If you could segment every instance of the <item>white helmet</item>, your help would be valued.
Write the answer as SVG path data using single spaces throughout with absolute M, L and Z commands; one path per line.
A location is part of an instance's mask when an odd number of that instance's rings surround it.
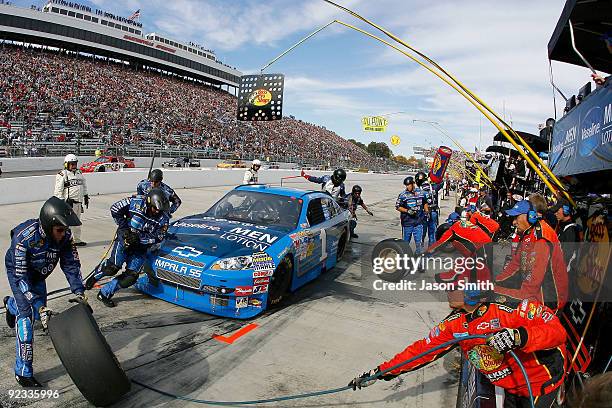
M 254 159 L 252 163 L 252 166 L 261 166 L 261 161 L 258 159 Z
M 64 159 L 64 163 L 74 162 L 78 162 L 78 159 L 76 155 L 72 154 L 67 154 Z

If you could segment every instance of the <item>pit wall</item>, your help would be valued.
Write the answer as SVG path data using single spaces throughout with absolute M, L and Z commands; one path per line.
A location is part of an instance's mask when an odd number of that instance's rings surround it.
M 234 186 L 242 184 L 245 169 L 217 169 L 195 168 L 193 169 L 164 169 L 164 182 L 176 189 L 223 186 L 227 186 L 228 190 Z M 0 179 L 0 205 L 39 201 L 44 201 L 52 195 L 55 183 L 55 175 L 44 175 L 42 176 L 19 177 Z M 131 169 L 126 171 L 95 173 L 85 173 L 89 195 L 93 196 L 103 194 L 126 193 L 134 193 L 138 182 L 147 177 L 148 169 Z M 259 183 L 279 185 L 282 177 L 299 176 L 300 172 L 296 170 L 284 170 L 261 170 L 259 176 Z M 387 180 L 397 178 L 400 188 L 404 175 L 390 174 L 358 173 L 349 172 L 347 179 L 348 187 L 360 181 L 365 181 L 383 177 Z M 290 187 L 298 180 L 295 179 L 286 179 L 282 185 Z M 319 176 L 330 172 L 309 171 L 308 174 Z M 312 184 L 313 189 L 320 189 L 316 184 Z

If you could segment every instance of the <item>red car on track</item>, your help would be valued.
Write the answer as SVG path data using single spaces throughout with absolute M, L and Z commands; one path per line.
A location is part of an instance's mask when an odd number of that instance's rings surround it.
M 123 156 L 101 156 L 92 161 L 84 164 L 79 168 L 83 173 L 96 172 L 114 171 L 118 171 L 124 167 L 129 168 L 134 168 L 135 166 L 133 159 L 124 158 Z

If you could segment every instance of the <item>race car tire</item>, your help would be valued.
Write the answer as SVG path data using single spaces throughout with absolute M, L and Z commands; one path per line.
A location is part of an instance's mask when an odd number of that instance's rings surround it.
M 103 166 L 101 166 L 96 170 L 99 172 L 105 172 L 106 170 L 107 169 Z
M 268 291 L 268 307 L 278 305 L 286 296 L 290 287 L 293 270 L 293 262 L 291 258 L 287 256 L 278 265 L 271 278 Z
M 339 240 L 338 245 L 336 257 L 336 262 L 339 262 L 343 257 L 346 249 L 347 243 L 347 234 L 346 232 L 341 235 L 341 236 Z
M 93 316 L 85 305 L 78 304 L 63 312 L 53 315 L 49 321 L 48 327 L 50 336 L 55 349 L 62 363 L 75 385 L 86 399 L 95 406 L 108 406 L 120 400 L 131 388 L 131 383 L 100 330 Z
M 375 262 L 381 262 L 374 259 L 387 258 L 394 258 L 398 255 L 402 256 L 406 255 L 413 258 L 414 254 L 409 244 L 403 240 L 395 238 L 390 239 L 386 239 L 378 243 L 373 250 L 371 259 L 373 268 L 374 269 Z M 381 279 L 390 282 L 398 282 L 405 276 L 411 276 L 408 272 L 402 268 L 398 268 L 394 267 L 389 269 L 383 267 L 383 271 L 375 276 Z M 384 266 L 384 261 L 382 263 Z

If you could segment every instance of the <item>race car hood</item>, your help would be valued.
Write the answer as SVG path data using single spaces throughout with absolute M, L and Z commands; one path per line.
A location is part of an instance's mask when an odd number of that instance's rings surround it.
M 160 250 L 160 254 L 173 252 L 179 256 L 188 256 L 189 252 L 194 259 L 199 258 L 204 262 L 222 258 L 252 254 L 254 252 L 263 252 L 283 238 L 288 232 L 273 229 L 262 226 L 199 215 L 195 215 L 178 220 L 170 226 L 166 239 Z

